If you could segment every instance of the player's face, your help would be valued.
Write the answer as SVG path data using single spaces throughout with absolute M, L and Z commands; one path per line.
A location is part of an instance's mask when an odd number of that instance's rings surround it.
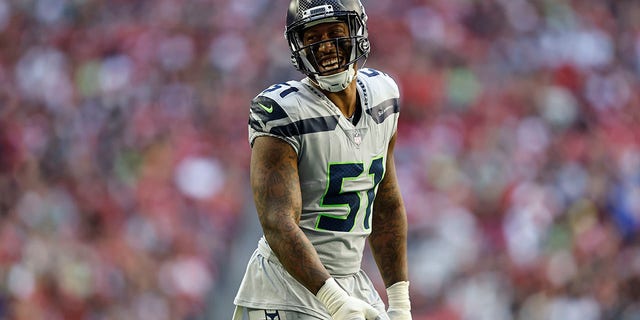
M 308 59 L 317 65 L 316 67 L 320 74 L 326 75 L 345 70 L 344 65 L 349 59 L 352 45 L 347 24 L 343 22 L 329 22 L 316 25 L 305 30 L 302 38 L 304 47 L 309 45 L 307 55 L 314 58 Z

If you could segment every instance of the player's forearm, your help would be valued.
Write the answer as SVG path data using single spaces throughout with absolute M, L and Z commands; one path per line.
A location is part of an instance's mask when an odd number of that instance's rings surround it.
M 301 193 L 297 167 L 297 155 L 289 145 L 276 138 L 266 137 L 259 137 L 254 143 L 251 164 L 251 184 L 257 212 L 267 242 L 283 266 L 292 276 L 315 295 L 330 275 L 324 267 L 311 243 L 298 226 L 301 210 Z
M 390 179 L 382 182 L 376 196 L 374 207 L 372 232 L 369 239 L 372 252 L 386 287 L 388 287 L 399 281 L 408 281 L 407 246 L 407 223 L 405 210 L 398 186 L 395 180 L 395 173 L 390 169 L 389 175 L 384 179 Z
M 390 286 L 397 282 L 408 280 L 408 270 L 406 250 L 407 234 L 406 220 L 403 214 L 391 214 L 394 218 L 389 219 L 383 224 L 379 224 L 375 232 L 372 233 L 369 239 L 371 250 L 386 287 Z
M 278 179 L 279 183 L 254 183 L 254 197 L 256 201 L 256 207 L 266 240 L 274 253 L 287 272 L 291 274 L 294 278 L 315 295 L 330 275 L 321 262 L 315 249 L 298 225 L 300 207 L 296 189 L 298 186 L 297 182 L 287 182 L 291 180 L 296 181 L 293 176 L 288 175 L 289 180 L 286 174 Z M 271 171 L 270 176 L 275 175 L 280 171 L 276 170 Z
M 326 269 L 322 264 L 314 248 L 311 243 L 294 221 L 279 222 L 275 222 L 269 227 L 263 227 L 265 232 L 265 236 L 270 247 L 286 270 L 299 282 L 315 295 L 330 275 Z

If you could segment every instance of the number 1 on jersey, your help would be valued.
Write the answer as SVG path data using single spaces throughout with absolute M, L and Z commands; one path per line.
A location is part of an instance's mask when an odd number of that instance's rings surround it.
M 322 214 L 318 216 L 316 227 L 318 229 L 347 232 L 353 230 L 360 207 L 361 199 L 361 195 L 365 194 L 367 197 L 367 204 L 363 226 L 365 230 L 370 229 L 369 219 L 370 221 L 371 209 L 375 196 L 375 189 L 381 180 L 384 173 L 383 158 L 379 157 L 372 160 L 367 176 L 373 178 L 373 185 L 370 189 L 363 191 L 342 191 L 345 180 L 351 180 L 362 179 L 361 175 L 364 171 L 364 167 L 362 163 L 333 163 L 329 165 L 328 172 L 328 179 L 326 191 L 321 201 L 321 206 L 344 206 L 348 207 L 348 214 L 345 216 L 339 216 L 327 214 Z

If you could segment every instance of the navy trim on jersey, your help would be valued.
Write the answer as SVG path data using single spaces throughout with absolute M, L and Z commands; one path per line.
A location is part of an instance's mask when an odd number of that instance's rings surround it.
M 371 108 L 366 110 L 367 114 L 369 114 L 377 124 L 381 123 L 388 117 L 395 113 L 399 113 L 399 107 L 398 98 L 386 100 Z
M 320 117 L 304 119 L 285 125 L 274 127 L 270 129 L 269 133 L 284 137 L 290 137 L 326 131 L 334 131 L 338 124 L 338 117 L 334 116 L 329 116 L 325 117 Z

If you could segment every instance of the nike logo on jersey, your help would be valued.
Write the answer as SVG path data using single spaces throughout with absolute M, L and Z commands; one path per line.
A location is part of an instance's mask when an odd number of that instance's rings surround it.
M 378 115 L 379 117 L 386 113 L 388 110 L 394 107 L 395 106 L 392 105 L 388 106 L 382 110 L 378 110 Z
M 273 106 L 270 106 L 268 107 L 261 103 L 258 103 L 259 106 L 268 113 L 272 113 L 273 111 Z

